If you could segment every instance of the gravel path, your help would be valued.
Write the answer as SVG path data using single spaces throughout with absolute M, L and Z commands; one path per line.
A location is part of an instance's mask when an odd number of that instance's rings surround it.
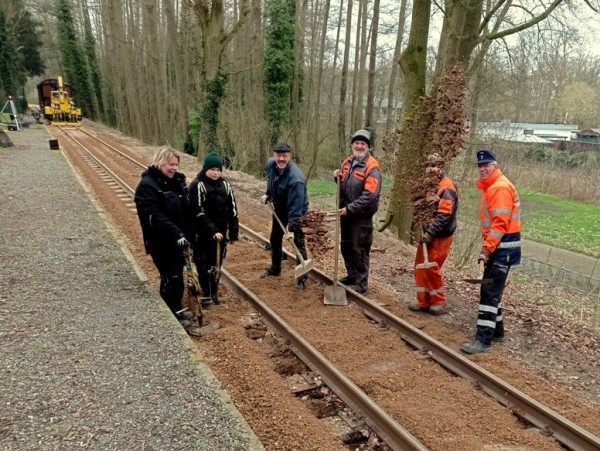
M 0 450 L 88 449 L 209 450 L 259 450 L 263 448 L 198 355 L 195 348 L 152 287 L 140 280 L 124 253 L 78 182 L 60 152 L 49 150 L 47 131 L 42 127 L 34 127 L 18 132 L 8 132 L 16 147 L 0 150 L 0 180 L 2 187 L 0 202 L 0 435 Z

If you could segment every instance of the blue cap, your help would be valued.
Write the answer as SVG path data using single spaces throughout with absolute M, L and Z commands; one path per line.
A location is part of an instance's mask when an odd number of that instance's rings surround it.
M 494 153 L 489 150 L 481 150 L 477 152 L 477 159 L 476 163 L 479 164 L 484 164 L 496 161 L 496 157 Z

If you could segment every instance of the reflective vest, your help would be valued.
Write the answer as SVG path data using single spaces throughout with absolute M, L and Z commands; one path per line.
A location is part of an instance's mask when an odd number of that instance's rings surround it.
M 482 190 L 479 207 L 480 225 L 481 231 L 484 241 L 483 246 L 492 253 L 491 261 L 509 266 L 519 264 L 521 256 L 521 223 L 520 200 L 515 187 L 502 173 L 501 169 L 497 168 L 486 180 L 479 179 L 478 188 Z

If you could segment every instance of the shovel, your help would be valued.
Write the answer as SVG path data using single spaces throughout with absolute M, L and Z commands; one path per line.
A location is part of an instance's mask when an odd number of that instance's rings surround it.
M 438 266 L 437 262 L 429 262 L 427 245 L 424 241 L 422 242 L 424 258 L 424 262 L 415 266 L 415 269 L 426 269 L 435 267 L 439 267 Z
M 187 286 L 190 293 L 195 299 L 195 301 L 191 307 L 192 312 L 197 320 L 197 324 L 195 321 L 186 329 L 189 335 L 200 337 L 216 331 L 220 326 L 219 322 L 214 322 L 211 324 L 207 324 L 205 315 L 202 309 L 201 300 L 199 295 L 201 291 L 197 272 L 195 266 L 192 261 L 192 252 L 190 246 L 187 246 L 184 252 L 185 262 L 185 269 L 187 281 Z
M 211 277 L 213 282 L 210 286 L 212 290 L 214 283 L 214 292 L 210 292 L 210 298 L 215 305 L 221 304 L 218 297 L 218 287 L 220 279 L 221 273 L 221 244 L 218 240 L 216 243 L 216 261 L 215 266 L 213 266 L 209 269 L 209 273 Z
M 336 207 L 336 218 L 334 242 L 335 249 L 334 256 L 334 271 L 333 286 L 325 286 L 324 297 L 324 305 L 337 305 L 346 306 L 348 303 L 345 289 L 341 286 L 338 285 L 338 266 L 339 244 L 339 223 L 340 221 L 338 212 L 339 208 L 339 191 L 340 189 L 339 180 L 337 180 Z
M 485 266 L 483 261 L 480 261 L 479 265 L 480 267 L 480 272 L 481 276 L 478 278 L 466 278 L 462 280 L 466 282 L 468 282 L 466 283 L 485 285 L 493 283 L 493 279 L 489 278 L 483 278 L 484 270 L 485 270 Z
M 272 202 L 267 202 L 275 218 L 282 229 L 284 233 L 284 237 L 289 240 L 293 247 L 300 263 L 299 265 L 295 267 L 295 278 L 299 278 L 304 275 L 313 270 L 314 266 L 310 259 L 305 260 L 293 240 L 293 235 L 288 232 L 283 224 L 277 215 L 273 206 Z

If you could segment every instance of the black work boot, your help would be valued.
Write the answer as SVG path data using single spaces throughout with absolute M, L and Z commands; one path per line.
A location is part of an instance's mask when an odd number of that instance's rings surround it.
M 271 266 L 259 277 L 262 278 L 266 278 L 270 276 L 279 276 L 281 272 L 281 269 L 273 266 Z
M 346 285 L 353 285 L 357 282 L 356 281 L 355 277 L 347 276 L 340 278 L 339 281 L 340 283 Z

